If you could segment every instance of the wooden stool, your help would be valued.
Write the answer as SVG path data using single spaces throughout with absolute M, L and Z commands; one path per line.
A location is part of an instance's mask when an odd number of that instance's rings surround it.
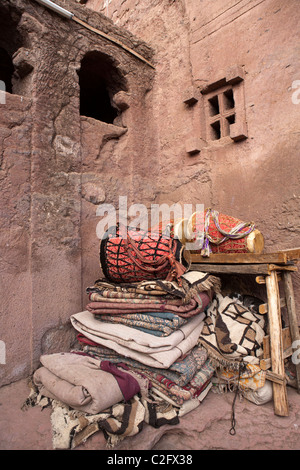
M 261 305 L 259 310 L 262 314 L 267 313 L 269 322 L 269 335 L 264 340 L 264 357 L 260 363 L 261 368 L 267 370 L 267 378 L 273 382 L 273 391 L 274 411 L 277 416 L 289 416 L 289 409 L 286 386 L 284 363 L 284 359 L 295 353 L 300 347 L 300 338 L 291 273 L 298 270 L 295 264 L 300 259 L 300 248 L 272 253 L 265 253 L 257 254 L 253 253 L 239 254 L 212 254 L 208 257 L 203 257 L 198 254 L 191 254 L 191 269 L 218 274 L 251 274 L 256 275 L 256 282 L 266 285 L 267 304 Z M 288 347 L 284 349 L 283 340 L 282 317 L 281 310 L 282 306 L 287 308 L 289 324 L 288 328 L 290 341 Z M 300 392 L 300 361 L 295 365 L 298 394 Z M 285 297 L 282 301 L 279 294 L 279 281 L 283 281 Z M 269 346 L 270 358 L 269 360 L 267 350 Z

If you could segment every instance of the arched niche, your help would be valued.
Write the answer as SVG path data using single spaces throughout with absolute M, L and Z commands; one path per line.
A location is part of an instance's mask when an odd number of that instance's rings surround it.
M 121 111 L 115 104 L 112 99 L 115 94 L 121 91 L 127 91 L 126 81 L 114 63 L 113 59 L 109 56 L 99 51 L 92 51 L 85 54 L 81 62 L 80 68 L 78 71 L 80 91 L 80 115 L 90 117 L 108 123 L 112 124 L 119 115 Z
M 14 71 L 14 67 L 13 64 L 12 59 L 9 54 L 4 48 L 0 47 L 0 76 L 1 88 L 2 90 L 7 92 L 12 93 L 12 79 Z
M 26 41 L 19 29 L 19 25 L 21 18 L 21 12 L 13 5 L 6 1 L 7 2 L 0 2 L 0 73 L 1 89 L 9 93 L 12 93 L 24 95 L 30 94 L 30 87 L 25 88 L 25 80 L 33 69 L 33 65 L 30 63 L 29 52 L 24 46 Z M 27 93 L 24 93 L 26 89 Z

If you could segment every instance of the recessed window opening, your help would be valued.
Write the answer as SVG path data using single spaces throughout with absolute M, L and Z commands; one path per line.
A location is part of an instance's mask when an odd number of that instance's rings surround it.
M 238 142 L 247 138 L 248 134 L 245 109 L 244 86 L 244 77 L 245 73 L 243 67 L 236 64 L 231 66 L 226 70 L 225 77 L 218 76 L 216 80 L 204 86 L 201 91 L 203 97 L 205 124 L 206 130 L 204 139 L 213 146 L 216 144 L 226 145 L 231 142 Z
M 214 140 L 219 140 L 221 137 L 221 132 L 220 121 L 217 121 L 211 124 L 211 139 Z
M 224 121 L 224 127 L 225 125 L 224 133 L 225 135 L 229 135 L 230 133 L 230 125 L 235 123 L 235 114 L 228 116 Z
M 207 118 L 209 129 L 209 139 L 213 141 L 222 139 L 222 138 L 230 136 L 231 129 L 230 126 L 236 122 L 236 113 L 234 96 L 233 89 L 230 85 L 226 87 L 221 87 L 217 92 L 215 91 L 211 92 L 207 97 L 207 102 L 206 106 L 207 112 Z
M 229 90 L 225 91 L 223 95 L 224 99 L 224 109 L 226 110 L 233 109 L 235 105 L 233 94 L 233 90 L 231 89 L 227 89 Z
M 12 77 L 14 72 L 14 68 L 11 57 L 10 56 L 6 50 L 0 47 L 0 81 L 4 82 L 5 87 L 5 91 L 9 93 L 12 93 Z
M 97 51 L 93 51 L 86 54 L 81 63 L 81 67 L 78 73 L 79 77 L 80 95 L 80 115 L 90 117 L 108 123 L 113 123 L 120 112 L 113 103 L 112 99 L 113 95 L 122 90 L 127 91 L 125 80 L 113 63 L 113 60 L 108 56 Z
M 234 124 L 235 122 L 235 114 L 234 114 L 230 116 L 229 116 L 226 118 L 229 124 Z
M 210 116 L 214 116 L 218 114 L 219 114 L 220 110 L 219 111 L 219 106 L 218 95 L 214 96 L 208 100 L 209 104 L 209 108 Z
M 13 94 L 14 82 L 15 79 L 14 74 L 15 71 L 12 59 L 14 53 L 21 47 L 23 42 L 17 28 L 20 18 L 20 13 L 12 6 L 8 4 L 1 4 L 0 7 L 0 79 L 5 85 L 5 91 Z

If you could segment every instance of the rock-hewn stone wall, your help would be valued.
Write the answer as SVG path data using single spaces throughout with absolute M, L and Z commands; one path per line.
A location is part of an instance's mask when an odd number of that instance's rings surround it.
M 158 159 L 160 163 L 160 182 L 157 197 L 161 200 L 185 202 L 200 202 L 241 218 L 255 220 L 266 236 L 266 248 L 289 248 L 299 245 L 299 168 L 298 162 L 299 134 L 299 106 L 293 103 L 293 82 L 299 78 L 299 56 L 297 52 L 299 12 L 296 0 L 283 4 L 278 0 L 263 2 L 257 0 L 237 2 L 233 0 L 211 2 L 207 1 L 169 0 L 151 2 L 151 9 L 146 0 L 107 0 L 88 0 L 85 7 L 106 13 L 117 25 L 122 25 L 153 47 L 155 51 L 156 76 L 153 91 L 153 108 L 158 130 Z M 240 66 L 244 72 L 244 104 L 249 138 L 235 143 L 230 138 L 208 143 L 205 133 L 205 119 L 201 94 L 198 102 L 193 106 L 187 106 L 182 102 L 186 92 L 192 85 L 197 91 L 225 76 L 229 68 Z M 187 158 L 185 145 L 189 136 L 204 139 L 201 152 Z
M 150 119 L 144 109 L 143 101 L 151 88 L 153 69 L 120 47 L 72 21 L 63 18 L 33 1 L 5 0 L 0 7 L 2 17 L 11 26 L 0 39 L 0 46 L 5 48 L 8 34 L 17 38 L 15 50 L 9 51 L 14 63 L 13 94 L 6 93 L 0 110 L 1 180 L 1 294 L 0 339 L 6 350 L 5 365 L 2 357 L 0 368 L 1 385 L 24 376 L 37 366 L 41 353 L 69 348 L 75 336 L 68 325 L 70 315 L 84 308 L 87 300 L 84 289 L 101 275 L 99 261 L 99 241 L 96 235 L 96 207 L 105 201 L 114 204 L 119 193 L 132 198 L 133 189 L 132 168 L 143 153 L 146 157 L 150 154 L 149 137 L 142 137 Z M 127 85 L 126 96 L 111 96 L 120 112 L 116 122 L 110 124 L 80 115 L 80 91 L 78 74 L 83 57 L 94 50 L 109 61 Z M 135 39 L 130 33 L 117 27 L 108 19 L 99 14 L 87 10 L 73 2 L 68 2 L 68 8 L 81 20 L 122 42 L 129 48 L 150 59 L 152 51 L 143 41 Z M 136 188 L 143 187 L 142 181 L 146 176 L 142 173 Z
M 36 367 L 41 353 L 68 348 L 74 338 L 68 322 L 69 316 L 86 305 L 85 288 L 99 276 L 99 241 L 96 235 L 98 205 L 105 202 L 118 208 L 119 196 L 127 196 L 128 204 L 177 203 L 209 206 L 244 220 L 254 220 L 265 237 L 266 251 L 299 246 L 299 106 L 295 86 L 299 76 L 298 32 L 299 14 L 296 1 L 266 0 L 236 1 L 156 0 L 149 2 L 145 0 L 88 0 L 84 6 L 73 0 L 55 0 L 83 21 L 120 41 L 153 63 L 155 70 L 117 45 L 70 20 L 64 19 L 32 0 L 2 0 L 0 7 L 0 46 L 7 49 L 14 63 L 13 94 L 6 93 L 6 104 L 0 104 L 1 264 L 1 288 L 0 339 L 6 345 L 6 364 L 0 364 L 1 385 L 24 376 Z M 115 84 L 109 91 L 112 106 L 118 109 L 119 116 L 111 123 L 80 115 L 80 90 L 78 73 L 88 52 L 105 57 L 106 79 L 110 70 Z M 218 132 L 210 123 L 210 92 L 228 92 L 226 87 L 233 88 L 235 120 L 225 119 L 228 135 L 218 139 Z M 299 276 L 295 274 L 295 291 L 299 302 Z
M 153 113 L 157 128 L 157 161 L 159 166 L 156 202 L 202 203 L 229 215 L 248 221 L 254 220 L 265 237 L 265 250 L 272 251 L 299 246 L 300 215 L 299 170 L 299 81 L 299 55 L 298 51 L 299 35 L 299 10 L 297 1 L 283 2 L 279 0 L 226 1 L 160 0 L 151 2 L 151 8 L 146 0 L 88 0 L 85 7 L 101 12 L 145 41 L 155 50 L 156 73 L 152 93 Z M 229 137 L 212 141 L 208 139 L 205 111 L 205 95 L 200 92 L 214 83 L 224 84 L 224 78 L 240 68 L 243 74 L 243 89 L 236 106 L 241 105 L 246 124 L 247 138 L 235 142 Z M 194 94 L 198 101 L 191 105 L 184 104 L 184 100 Z M 300 303 L 299 276 L 295 275 L 295 290 Z M 200 148 L 200 152 L 188 154 L 186 149 Z

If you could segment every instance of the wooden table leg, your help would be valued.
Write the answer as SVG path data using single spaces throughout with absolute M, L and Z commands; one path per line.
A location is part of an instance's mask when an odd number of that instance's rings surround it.
M 271 271 L 271 273 L 266 276 L 266 286 L 268 301 L 268 313 L 270 336 L 271 358 L 271 368 L 274 373 L 284 378 L 285 373 L 284 368 L 282 333 L 280 302 L 278 283 L 277 275 L 276 271 Z M 273 395 L 275 414 L 281 416 L 289 416 L 289 408 L 285 380 L 283 384 L 273 383 Z
M 296 309 L 294 295 L 291 273 L 287 271 L 283 273 L 283 279 L 285 294 L 287 311 L 289 320 L 289 325 L 292 343 L 292 350 L 295 355 L 296 363 L 294 360 L 296 370 L 296 374 L 297 388 L 299 394 L 300 392 L 300 344 L 300 339 L 299 328 Z M 292 361 L 294 356 L 292 354 Z M 299 352 L 297 355 L 297 351 Z

